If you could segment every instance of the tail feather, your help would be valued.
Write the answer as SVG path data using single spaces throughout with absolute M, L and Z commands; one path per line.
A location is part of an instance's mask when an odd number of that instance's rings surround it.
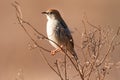
M 76 50 L 73 50 L 69 52 L 72 54 L 76 61 L 78 60 L 78 57 L 76 52 L 74 51 Z

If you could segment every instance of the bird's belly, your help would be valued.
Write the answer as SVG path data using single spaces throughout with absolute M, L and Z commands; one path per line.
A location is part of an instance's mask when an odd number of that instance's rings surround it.
M 47 35 L 50 40 L 49 40 L 50 43 L 53 47 L 58 48 L 58 46 L 56 44 L 60 45 L 58 43 L 57 39 L 55 34 L 55 27 L 52 25 L 51 26 L 49 25 L 49 26 L 47 26 Z M 50 41 L 51 40 L 51 41 Z
M 58 44 L 59 45 L 54 37 L 50 38 L 52 37 L 49 37 L 50 40 L 49 41 L 52 46 L 56 48 L 57 48 L 59 47 L 55 44 Z M 50 41 L 51 40 L 53 41 Z

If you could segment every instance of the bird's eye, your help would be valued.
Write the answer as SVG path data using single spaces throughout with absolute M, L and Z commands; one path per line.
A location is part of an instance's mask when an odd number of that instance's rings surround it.
M 53 14 L 53 12 L 49 12 L 49 14 Z

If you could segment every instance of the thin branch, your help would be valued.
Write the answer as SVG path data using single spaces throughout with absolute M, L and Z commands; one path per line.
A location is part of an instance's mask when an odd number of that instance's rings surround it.
M 64 59 L 65 71 L 65 80 L 67 80 L 67 64 L 66 59 L 66 55 L 65 54 Z
M 92 24 L 87 20 L 87 23 L 92 27 L 98 30 L 99 30 L 101 29 L 96 26 Z
M 62 76 L 59 74 L 60 73 L 56 71 L 50 64 L 45 56 L 41 51 L 42 50 L 38 50 L 41 52 L 41 55 L 50 68 L 60 77 Z
M 22 19 L 23 17 L 20 5 L 17 1 L 14 1 L 14 3 L 12 3 L 12 5 L 16 10 L 16 15 L 20 17 L 18 18 L 21 18 Z M 22 24 L 22 20 L 20 21 Z
M 60 80 L 64 80 L 60 71 L 59 64 L 58 65 L 58 60 L 56 60 L 56 64 L 55 62 L 59 75 L 59 77 L 62 79 Z
M 107 51 L 106 56 L 105 54 L 104 58 L 102 58 L 101 62 L 96 66 L 99 66 L 105 61 L 111 50 L 113 46 L 113 43 L 116 38 L 118 35 L 120 31 L 120 27 L 119 27 L 116 34 L 115 34 L 111 40 L 111 42 Z

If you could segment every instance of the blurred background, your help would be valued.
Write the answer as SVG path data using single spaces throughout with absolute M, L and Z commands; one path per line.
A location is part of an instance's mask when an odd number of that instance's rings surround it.
M 29 42 L 31 42 L 29 38 L 18 24 L 16 17 L 15 10 L 11 5 L 14 1 L 15 0 L 0 0 L 0 80 L 15 80 L 18 74 L 19 76 L 18 72 L 22 70 L 24 76 L 24 80 L 60 80 L 57 76 L 48 66 L 43 60 L 41 56 L 39 56 L 39 50 L 35 49 L 36 50 L 29 50 L 28 47 Z M 112 27 L 113 31 L 117 29 L 120 24 L 120 1 L 118 0 L 17 0 L 21 5 L 22 10 L 24 19 L 29 22 L 33 25 L 42 33 L 46 35 L 46 17 L 40 13 L 50 8 L 58 9 L 73 33 L 73 37 L 76 45 L 79 41 L 83 30 L 81 19 L 82 21 L 84 14 L 85 12 L 90 22 L 96 25 L 102 25 L 104 26 L 109 25 Z M 111 70 L 109 75 L 108 80 L 119 80 L 120 78 L 120 68 L 118 69 L 113 69 Z M 115 62 L 120 61 L 120 46 L 119 46 L 114 53 L 116 54 L 112 54 L 112 61 Z M 76 28 L 81 33 L 74 32 Z M 50 46 L 49 46 L 43 45 L 49 48 L 54 49 Z

